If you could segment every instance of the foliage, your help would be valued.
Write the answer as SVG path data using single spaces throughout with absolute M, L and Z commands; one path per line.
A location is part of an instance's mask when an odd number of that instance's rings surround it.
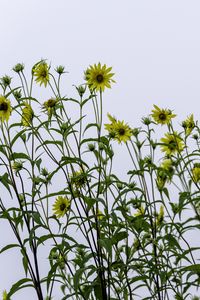
M 62 293 L 61 299 L 108 300 L 159 299 L 199 299 L 193 293 L 200 283 L 199 245 L 197 240 L 190 239 L 194 231 L 198 237 L 200 226 L 200 161 L 199 136 L 200 130 L 192 115 L 183 122 L 180 131 L 175 130 L 172 122 L 175 117 L 171 110 L 161 109 L 155 105 L 152 114 L 142 119 L 142 128 L 132 128 L 126 123 L 108 114 L 108 121 L 103 128 L 103 91 L 114 83 L 112 69 L 99 63 L 89 67 L 85 72 L 86 83 L 75 87 L 77 99 L 62 95 L 61 80 L 65 72 L 64 66 L 59 66 L 52 72 L 51 66 L 44 59 L 34 65 L 30 76 L 24 73 L 24 64 L 18 64 L 12 69 L 19 77 L 20 83 L 16 86 L 10 76 L 4 76 L 1 80 L 2 93 L 0 107 L 0 218 L 7 221 L 15 237 L 13 244 L 1 245 L 0 253 L 7 251 L 19 251 L 22 259 L 21 265 L 25 275 L 12 285 L 9 291 L 3 291 L 3 299 L 11 299 L 18 290 L 31 287 L 35 289 L 37 300 L 56 298 L 58 287 Z M 126 159 L 130 159 L 130 167 L 125 178 L 114 171 L 117 160 L 116 149 L 122 145 L 127 154 Z M 48 90 L 49 98 L 42 102 L 33 93 L 35 83 Z M 42 268 L 41 248 L 45 248 L 48 258 L 48 268 Z M 162 136 L 158 142 L 155 136 L 163 129 Z M 92 108 L 94 113 L 92 117 L 84 113 Z

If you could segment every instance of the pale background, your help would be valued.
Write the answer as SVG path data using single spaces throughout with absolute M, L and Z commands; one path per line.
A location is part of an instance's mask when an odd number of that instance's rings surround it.
M 199 105 L 200 94 L 200 0 L 122 0 L 103 0 L 99 1 L 91 0 L 27 0 L 16 0 L 6 1 L 0 0 L 1 15 L 0 20 L 0 76 L 6 75 L 15 76 L 11 71 L 12 67 L 19 62 L 24 62 L 28 69 L 38 60 L 45 58 L 55 66 L 61 64 L 65 65 L 69 73 L 66 77 L 66 93 L 70 96 L 73 84 L 83 83 L 83 71 L 90 64 L 101 62 L 113 67 L 116 82 L 111 91 L 105 92 L 104 103 L 104 112 L 109 111 L 120 119 L 124 119 L 133 127 L 140 125 L 140 119 L 151 111 L 153 104 L 173 109 L 178 115 L 177 124 L 193 111 L 196 119 L 200 117 Z M 0 257 L 0 294 L 3 289 L 9 289 L 11 284 L 20 276 L 19 263 L 12 250 L 12 256 L 6 255 Z M 21 291 L 12 300 L 26 299 L 34 300 L 34 294 Z M 0 231 L 0 241 L 9 235 L 1 224 Z

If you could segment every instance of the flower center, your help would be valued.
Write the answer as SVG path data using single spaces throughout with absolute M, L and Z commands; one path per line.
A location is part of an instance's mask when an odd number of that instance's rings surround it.
M 41 77 L 46 78 L 47 77 L 47 73 L 46 70 L 42 70 L 40 74 Z
M 166 120 L 166 114 L 162 113 L 159 114 L 159 119 L 163 121 Z
M 125 133 L 125 129 L 124 128 L 120 128 L 118 131 L 119 135 L 124 135 Z
M 4 102 L 0 104 L 0 111 L 7 111 L 8 107 L 8 104 Z
M 66 206 L 66 204 L 62 203 L 60 206 L 60 210 L 63 211 L 65 210 Z
M 98 74 L 96 78 L 96 79 L 98 83 L 102 83 L 104 79 L 102 74 Z
M 54 107 L 56 103 L 57 102 L 53 99 L 49 99 L 47 102 L 47 106 L 50 107 Z
M 177 146 L 176 142 L 172 140 L 171 140 L 168 145 L 169 149 L 171 150 L 175 150 Z

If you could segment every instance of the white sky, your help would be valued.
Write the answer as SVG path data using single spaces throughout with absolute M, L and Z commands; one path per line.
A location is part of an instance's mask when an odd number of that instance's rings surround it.
M 73 84 L 83 83 L 83 71 L 90 64 L 100 62 L 114 68 L 116 83 L 111 90 L 105 93 L 104 106 L 105 113 L 109 111 L 120 119 L 125 119 L 132 127 L 139 126 L 141 117 L 150 113 L 153 104 L 172 109 L 177 113 L 179 122 L 193 111 L 196 119 L 200 117 L 199 105 L 200 97 L 200 0 L 122 0 L 103 0 L 99 1 L 91 0 L 12 0 L 8 1 L 0 0 L 1 15 L 0 20 L 0 77 L 6 74 L 16 76 L 10 71 L 17 62 L 24 62 L 28 69 L 41 58 L 46 58 L 55 66 L 61 64 L 65 65 L 69 73 L 66 78 L 66 89 L 70 96 Z M 0 291 L 10 286 L 13 274 L 17 265 L 13 268 L 14 260 L 9 263 L 5 264 L 0 269 Z M 12 300 L 27 299 L 25 295 L 19 293 Z M 0 256 L 0 266 L 6 260 Z M 29 295 L 29 300 L 34 300 L 34 296 Z M 0 234 L 4 234 L 1 228 Z

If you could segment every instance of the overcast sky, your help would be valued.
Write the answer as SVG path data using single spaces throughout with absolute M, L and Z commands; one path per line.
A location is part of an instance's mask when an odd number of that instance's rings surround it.
M 194 112 L 195 118 L 199 120 L 200 114 L 199 105 L 200 95 L 200 0 L 122 0 L 103 0 L 99 1 L 91 0 L 13 0 L 8 1 L 0 0 L 1 17 L 0 22 L 0 77 L 6 74 L 13 76 L 11 69 L 17 62 L 23 62 L 29 68 L 38 60 L 45 58 L 55 66 L 61 64 L 65 65 L 68 72 L 66 83 L 66 88 L 69 95 L 73 84 L 83 83 L 83 71 L 90 64 L 100 62 L 114 68 L 116 83 L 111 90 L 105 93 L 104 106 L 104 112 L 109 111 L 120 119 L 124 119 L 132 126 L 139 126 L 141 117 L 150 113 L 153 104 L 172 109 L 178 114 L 178 121 L 184 119 L 189 113 Z M 4 265 L 0 270 L 0 294 L 3 288 L 9 288 L 15 272 L 18 268 L 12 259 L 5 265 L 5 257 L 0 257 L 0 263 Z M 24 293 L 19 293 L 12 300 L 27 299 Z M 29 296 L 29 300 L 34 300 L 34 296 Z M 0 229 L 2 235 L 4 230 Z

